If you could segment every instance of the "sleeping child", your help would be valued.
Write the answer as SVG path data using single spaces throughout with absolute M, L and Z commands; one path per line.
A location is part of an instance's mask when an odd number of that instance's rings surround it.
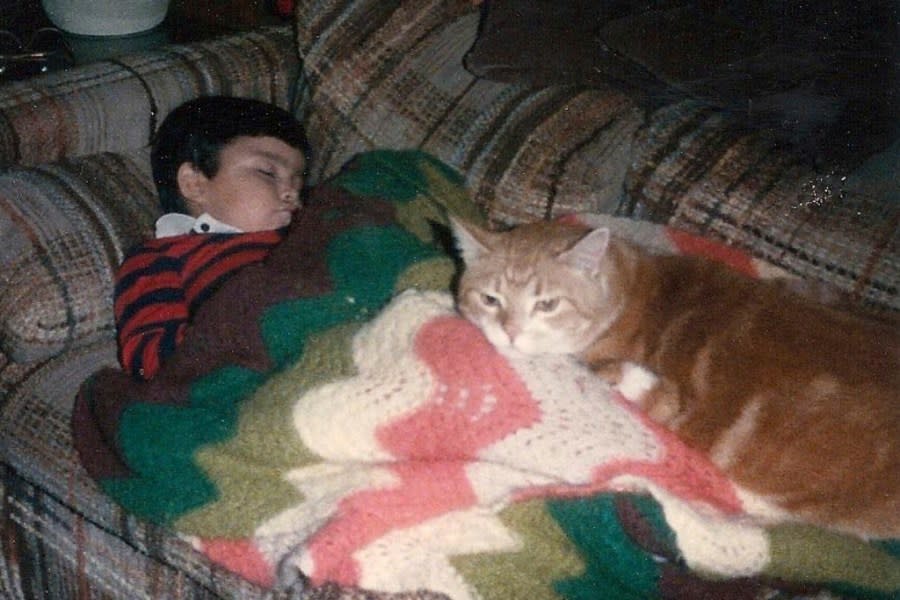
M 117 271 L 114 304 L 119 361 L 125 371 L 138 379 L 150 380 L 181 341 L 197 309 L 209 295 L 240 268 L 263 260 L 281 239 L 300 204 L 309 147 L 301 124 L 288 112 L 272 104 L 236 97 L 212 96 L 189 101 L 169 113 L 154 138 L 151 157 L 153 175 L 164 215 L 156 222 L 156 236 L 131 251 Z

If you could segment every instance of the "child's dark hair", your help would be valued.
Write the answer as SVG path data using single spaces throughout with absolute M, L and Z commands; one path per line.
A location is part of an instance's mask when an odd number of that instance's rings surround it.
M 206 96 L 189 101 L 174 109 L 165 119 L 156 133 L 152 142 L 151 163 L 154 178 L 163 212 L 189 213 L 184 199 L 178 191 L 177 172 L 182 163 L 191 163 L 207 177 L 213 177 L 218 171 L 220 150 L 236 138 L 243 136 L 264 136 L 276 138 L 301 151 L 309 163 L 309 146 L 302 126 L 291 113 L 272 104 L 251 99 L 222 96 Z

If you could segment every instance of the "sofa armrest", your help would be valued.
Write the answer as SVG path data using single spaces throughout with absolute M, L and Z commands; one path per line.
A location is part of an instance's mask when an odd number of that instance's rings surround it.
M 103 153 L 31 167 L 15 166 L 0 173 L 0 301 L 0 351 L 17 364 L 44 360 L 60 352 L 114 336 L 112 302 L 114 271 L 128 249 L 150 234 L 159 209 L 150 172 L 148 150 L 142 149 L 127 154 Z
M 149 137 L 162 118 L 177 105 L 199 95 L 222 94 L 254 97 L 288 108 L 299 68 L 291 27 L 266 28 L 187 45 L 172 45 L 111 60 L 101 61 L 0 86 L 0 166 L 12 164 L 31 165 L 101 152 L 127 152 L 147 145 Z

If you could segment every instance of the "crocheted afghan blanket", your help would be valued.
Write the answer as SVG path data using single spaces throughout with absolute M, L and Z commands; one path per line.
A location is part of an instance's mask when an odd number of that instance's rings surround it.
M 266 587 L 302 586 L 301 597 L 354 592 L 355 597 L 448 597 L 456 599 L 745 598 L 764 593 L 812 593 L 825 589 L 856 597 L 897 598 L 900 593 L 900 548 L 891 542 L 871 543 L 799 525 L 765 528 L 753 518 L 761 509 L 706 460 L 640 414 L 625 397 L 568 357 L 503 354 L 492 347 L 475 327 L 456 314 L 448 291 L 456 266 L 446 251 L 446 212 L 477 220 L 458 175 L 434 159 L 418 152 L 374 152 L 359 156 L 331 182 L 319 188 L 268 260 L 238 272 L 202 307 L 183 343 L 152 382 L 140 383 L 111 368 L 96 374 L 82 385 L 73 416 L 74 437 L 84 465 L 106 493 L 137 516 L 173 528 L 215 561 Z M 659 226 L 599 216 L 573 217 L 588 225 L 604 224 L 661 252 L 701 252 L 755 275 L 772 275 L 765 266 L 736 251 Z

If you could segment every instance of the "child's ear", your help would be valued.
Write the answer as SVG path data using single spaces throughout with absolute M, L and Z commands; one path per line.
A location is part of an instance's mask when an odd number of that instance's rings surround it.
M 179 166 L 176 176 L 179 192 L 189 203 L 201 205 L 205 201 L 206 189 L 209 179 L 193 163 L 185 162 Z

